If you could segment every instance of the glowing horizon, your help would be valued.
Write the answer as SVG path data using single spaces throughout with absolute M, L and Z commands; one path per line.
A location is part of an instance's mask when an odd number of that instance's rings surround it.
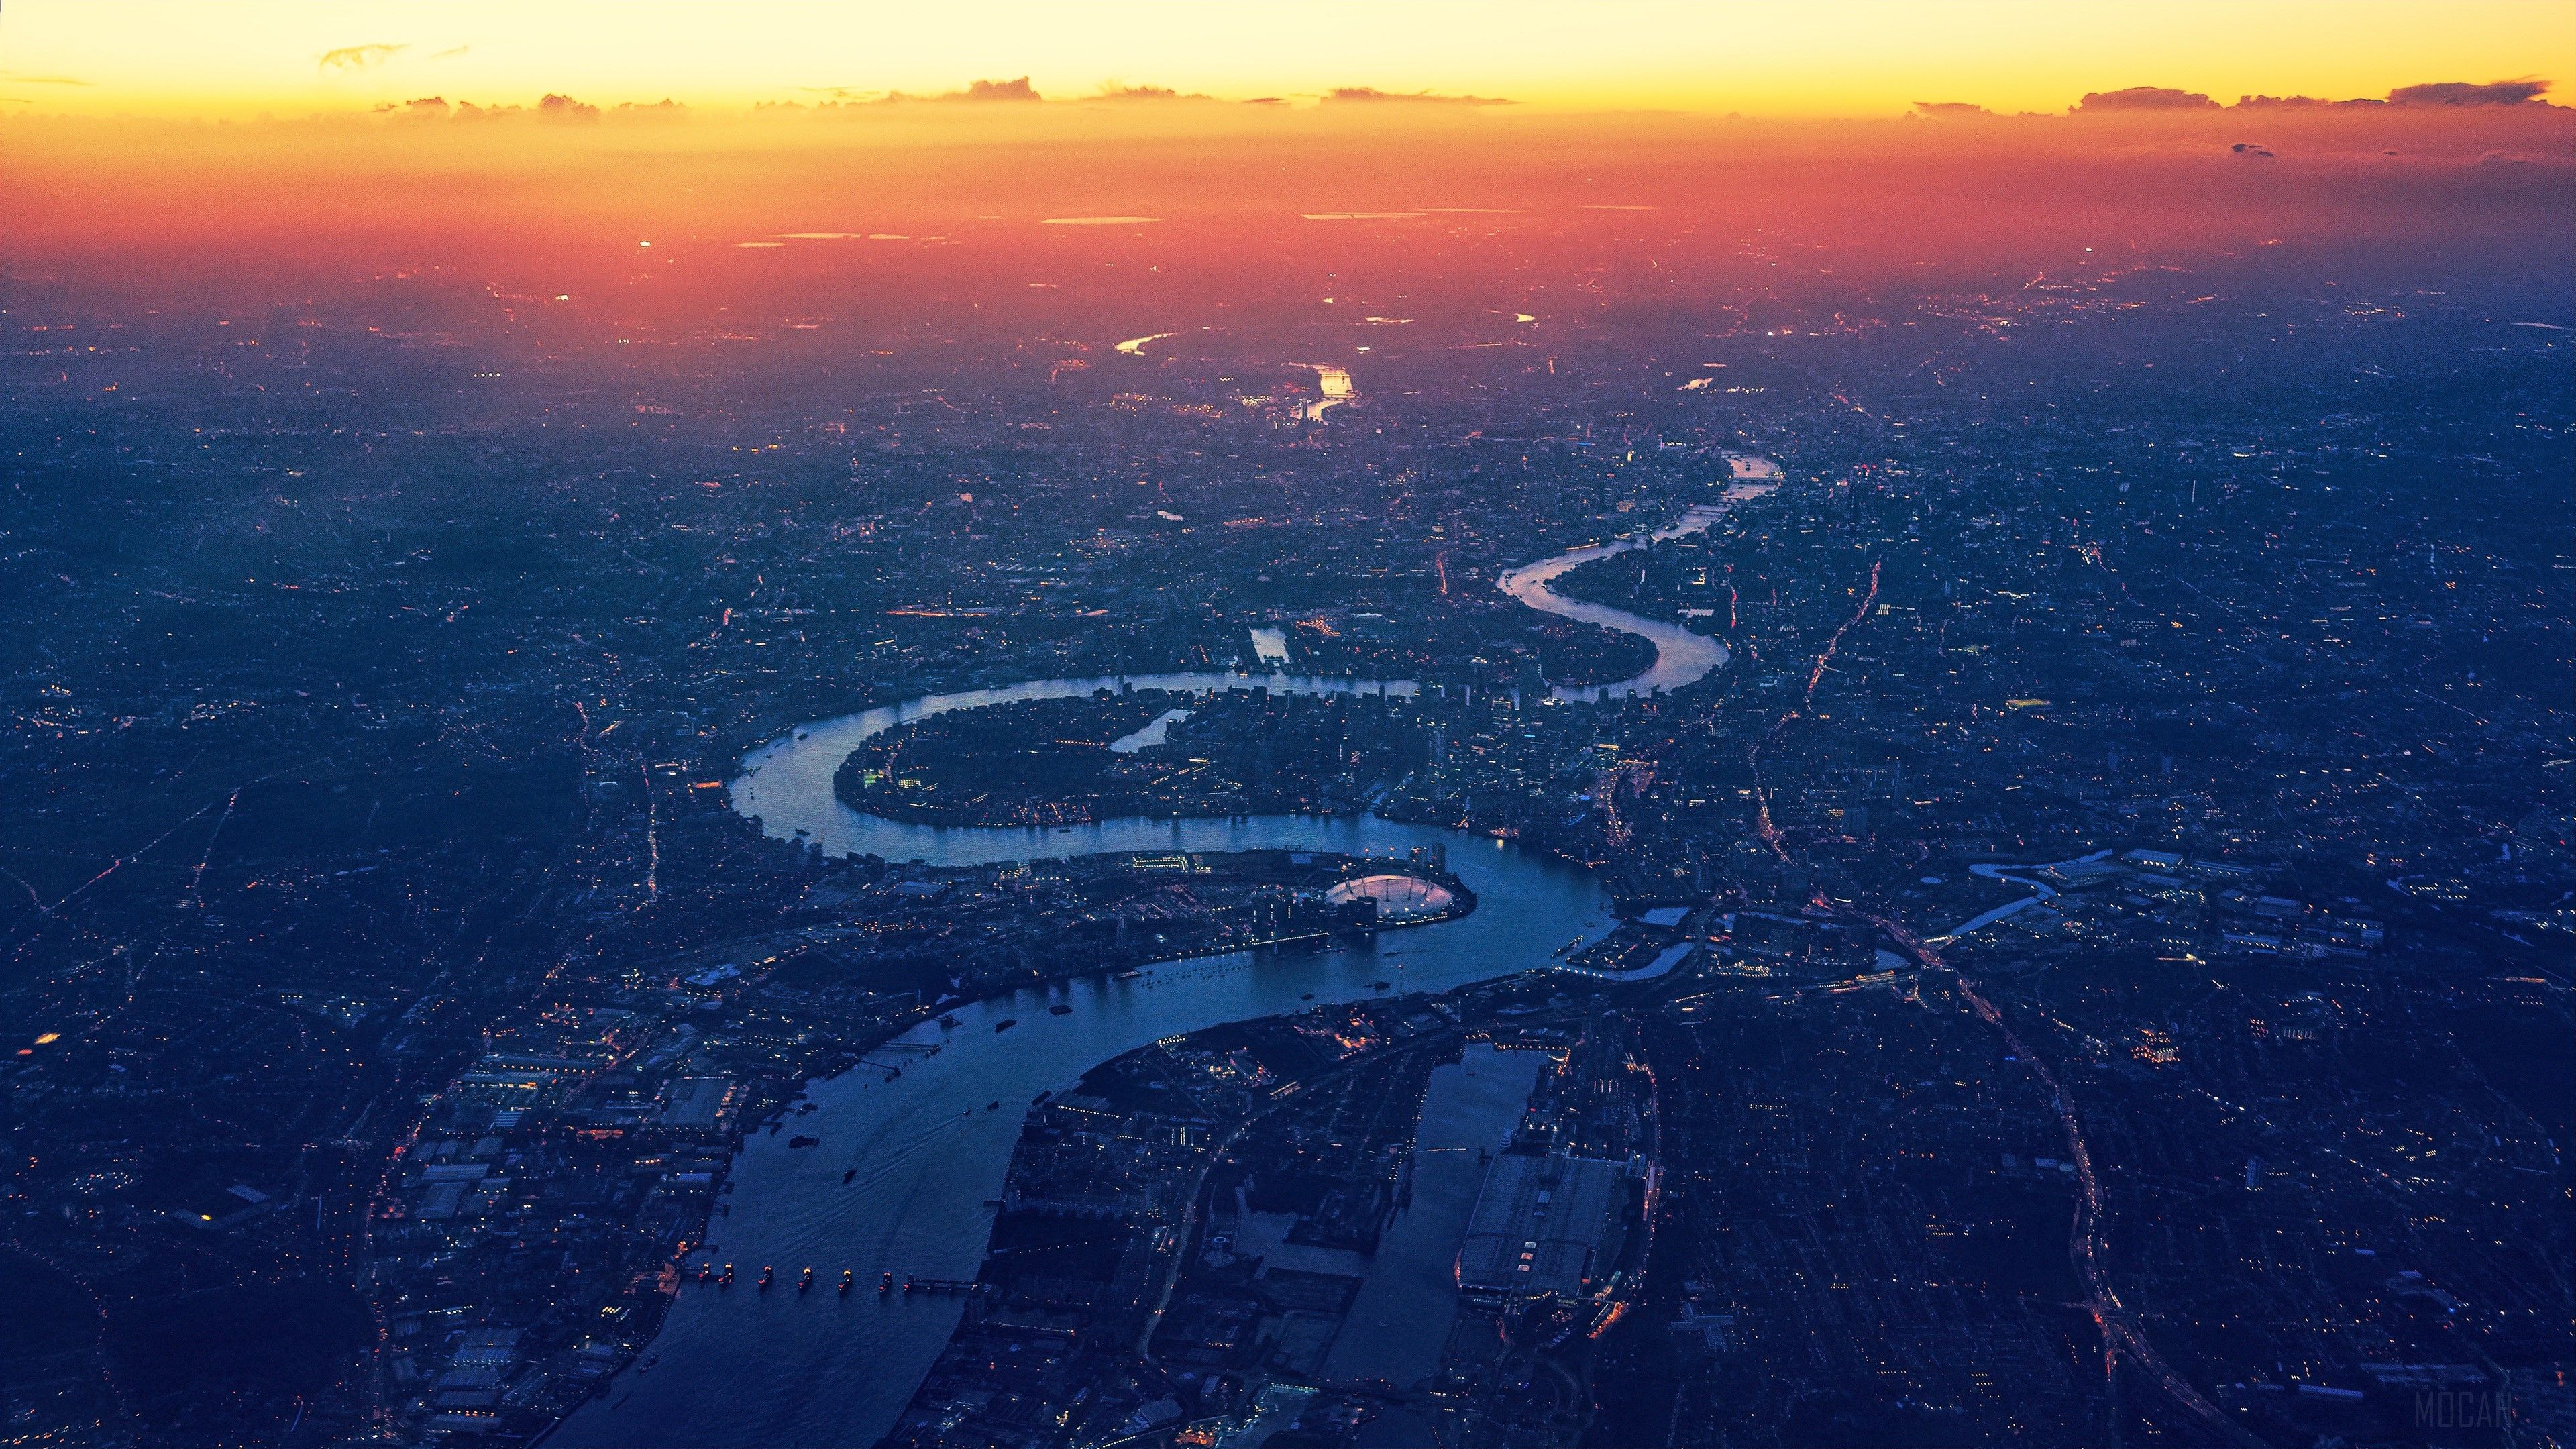
M 553 93 L 604 106 L 672 101 L 709 109 L 958 91 L 976 82 L 1026 79 L 1039 96 L 1069 100 L 1135 85 L 1230 100 L 1311 100 L 1339 88 L 1479 97 L 1547 110 L 1657 110 L 1795 118 L 1896 116 L 1919 102 L 1966 103 L 2001 112 L 2062 112 L 2087 93 L 2150 85 L 2206 94 L 2223 103 L 2251 94 L 2374 99 L 2411 84 L 2553 80 L 2576 72 L 2576 31 L 2562 6 L 2502 0 L 2471 4 L 2384 0 L 2250 7 L 2207 0 L 2068 6 L 2017 0 L 1933 7 L 1868 2 L 1684 6 L 1640 0 L 1576 7 L 1526 0 L 1375 5 L 1256 0 L 1182 7 L 1128 0 L 1086 5 L 987 0 L 929 8 L 749 0 L 742 4 L 373 0 L 331 6 L 267 0 L 220 5 L 159 0 L 14 0 L 0 16 L 0 114 L 223 118 L 363 112 L 430 95 L 483 105 L 526 105 Z

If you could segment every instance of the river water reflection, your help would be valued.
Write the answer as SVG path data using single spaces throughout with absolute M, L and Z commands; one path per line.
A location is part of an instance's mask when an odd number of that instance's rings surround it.
M 729 800 L 775 837 L 807 839 L 827 850 L 952 865 L 1113 851 L 1217 851 L 1278 848 L 1389 854 L 1438 843 L 1481 903 L 1468 918 L 1308 954 L 1224 957 L 1158 967 L 1133 980 L 1084 979 L 954 1008 L 954 1030 L 924 1022 L 879 1054 L 904 1063 L 899 1081 L 863 1069 L 809 1085 L 818 1110 L 795 1121 L 820 1147 L 792 1151 L 780 1133 L 751 1138 L 731 1168 L 728 1210 L 709 1225 L 717 1258 L 739 1264 L 746 1286 L 762 1265 L 873 1284 L 880 1275 L 974 1278 L 1025 1108 L 1038 1093 L 1066 1089 L 1093 1065 L 1163 1036 L 1370 995 L 1377 980 L 1428 993 L 1551 965 L 1551 948 L 1599 923 L 1596 881 L 1584 869 L 1484 838 L 1367 817 L 1117 820 L 1070 828 L 934 828 L 859 814 L 834 798 L 833 773 L 860 741 L 903 722 L 960 709 L 1122 687 L 1414 694 L 1413 683 L 1205 673 L 1043 681 L 930 697 L 802 726 L 747 756 Z M 888 1431 L 953 1329 L 961 1306 L 950 1297 L 720 1290 L 692 1285 L 683 1290 L 649 1352 L 650 1372 L 630 1368 L 547 1441 L 562 1446 L 867 1446 Z M 1403 1382 L 1431 1373 L 1456 1306 L 1447 1270 L 1481 1179 L 1472 1149 L 1492 1145 L 1516 1114 L 1539 1062 L 1471 1047 L 1466 1061 L 1435 1074 L 1419 1147 L 1413 1207 L 1388 1230 L 1328 1368 Z M 1546 584 L 1579 563 L 1643 544 L 1623 539 L 1507 573 L 1501 586 L 1532 607 L 1649 637 L 1659 651 L 1654 668 L 1635 679 L 1559 696 L 1595 698 L 1690 684 L 1725 663 L 1724 646 L 1678 625 L 1562 598 Z M 1716 511 L 1696 510 L 1657 538 L 1704 529 Z
M 1548 1054 L 1468 1045 L 1461 1061 L 1433 1071 L 1414 1153 L 1410 1203 L 1389 1226 L 1367 1268 L 1362 1286 L 1322 1366 L 1327 1379 L 1378 1379 L 1409 1388 L 1437 1371 L 1458 1307 L 1455 1264 L 1483 1178 L 1483 1154 L 1497 1150 L 1519 1119 Z
M 1704 531 L 1724 514 L 1723 506 L 1709 505 L 1691 509 L 1678 522 L 1647 534 L 1590 545 L 1508 571 L 1497 578 L 1498 587 L 1521 603 L 1544 612 L 1645 637 L 1658 651 L 1653 665 L 1638 676 L 1606 685 L 1557 687 L 1553 692 L 1559 699 L 1593 701 L 1649 694 L 1658 687 L 1669 691 L 1697 681 L 1724 665 L 1730 655 L 1722 642 L 1672 621 L 1650 619 L 1627 611 L 1561 596 L 1548 586 L 1558 577 L 1585 563 Z
M 842 761 L 865 740 L 894 726 L 960 710 L 1021 701 L 1078 697 L 1121 687 L 1186 692 L 1263 687 L 1276 692 L 1414 695 L 1415 682 L 1216 672 L 1179 672 L 1042 681 L 931 696 L 801 726 L 745 757 L 743 774 L 728 787 L 733 809 L 760 820 L 766 833 L 783 838 L 800 835 L 835 855 L 856 851 L 898 862 L 920 859 L 939 866 L 1064 856 L 1112 850 L 1227 849 L 1222 845 L 1176 845 L 1181 838 L 1206 838 L 1206 828 L 1225 829 L 1225 821 L 1116 820 L 1075 827 L 935 827 L 894 821 L 852 810 L 833 794 L 833 777 Z
M 751 756 L 733 798 L 777 836 L 802 828 L 829 848 L 954 863 L 1097 851 L 1286 848 L 1392 853 L 1435 842 L 1447 846 L 1450 867 L 1479 893 L 1480 908 L 1464 919 L 1311 954 L 1218 958 L 1159 967 L 1132 981 L 1089 979 L 954 1008 L 961 1024 L 949 1032 L 925 1022 L 898 1046 L 945 1045 L 937 1056 L 899 1050 L 900 1081 L 859 1070 L 811 1086 L 818 1111 L 795 1121 L 822 1146 L 792 1151 L 781 1134 L 753 1137 L 732 1167 L 730 1210 L 709 1228 L 720 1258 L 739 1264 L 745 1287 L 686 1287 L 652 1347 L 656 1368 L 620 1375 L 608 1395 L 577 1412 L 548 1442 L 568 1446 L 870 1445 L 888 1429 L 953 1328 L 960 1306 L 951 1298 L 751 1292 L 758 1267 L 775 1264 L 782 1278 L 809 1265 L 827 1282 L 847 1268 L 868 1284 L 880 1274 L 975 1277 L 1024 1109 L 1039 1092 L 1065 1089 L 1095 1063 L 1168 1035 L 1333 1001 L 1368 997 L 1378 979 L 1427 993 L 1550 964 L 1550 949 L 1598 917 L 1596 884 L 1588 871 L 1487 839 L 1362 817 L 1107 822 L 1070 831 L 938 829 L 857 816 L 831 798 L 831 774 L 860 737 L 927 709 L 878 711 L 805 727 Z

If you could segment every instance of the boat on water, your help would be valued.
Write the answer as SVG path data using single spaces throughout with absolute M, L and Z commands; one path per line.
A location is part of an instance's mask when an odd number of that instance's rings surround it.
M 1390 988 L 1391 983 L 1384 980 L 1381 980 L 1370 983 L 1371 990 L 1383 991 Z
M 852 1291 L 854 1284 L 854 1270 L 844 1269 L 836 1289 L 838 1293 L 845 1295 Z
M 774 1281 L 774 1271 L 772 1267 L 765 1265 L 761 1272 L 757 1286 L 761 1290 L 765 1291 L 771 1287 Z
M 856 1168 L 854 1167 L 845 1170 L 843 1181 L 845 1186 L 854 1180 Z
M 1064 1003 L 1057 1003 L 1049 1007 L 1051 1015 L 1064 1015 L 1069 1014 L 1074 1010 L 1071 1005 Z
M 803 1149 L 819 1146 L 820 1140 L 817 1136 L 799 1135 L 790 1138 L 787 1146 L 791 1149 Z
M 938 1024 L 944 1029 L 952 1029 L 959 1024 L 959 1018 L 952 1014 L 944 1014 L 938 1018 Z
M 1132 968 L 1115 973 L 1112 979 L 1121 980 L 1135 979 L 1143 974 L 1141 970 Z
M 988 1102 L 988 1111 L 996 1111 L 1002 1103 L 997 1099 L 992 1101 Z
M 1016 1019 L 1006 1018 L 996 1023 L 994 1030 L 997 1034 L 1018 1025 Z

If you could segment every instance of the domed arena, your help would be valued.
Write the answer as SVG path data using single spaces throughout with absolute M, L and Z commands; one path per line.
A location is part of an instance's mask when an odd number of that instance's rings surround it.
M 1455 907 L 1455 893 L 1448 888 L 1410 875 L 1387 873 L 1341 881 L 1327 890 L 1324 897 L 1331 904 L 1340 905 L 1364 898 L 1377 902 L 1378 922 L 1389 925 L 1407 924 L 1442 916 Z

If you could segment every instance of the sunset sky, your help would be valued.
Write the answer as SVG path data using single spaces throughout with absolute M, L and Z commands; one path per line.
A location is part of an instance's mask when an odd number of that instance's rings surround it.
M 1047 97 L 1079 97 L 1111 84 L 1160 86 L 1232 99 L 1313 97 L 1334 87 L 1469 94 L 1558 109 L 1648 108 L 1785 117 L 1895 115 L 1918 101 L 1963 101 L 1999 110 L 2062 111 L 2086 93 L 2148 84 L 2200 91 L 2227 102 L 2246 92 L 2370 98 L 2418 82 L 2563 78 L 2576 73 L 2576 23 L 2561 0 L 2335 0 L 2331 3 L 2066 3 L 2020 0 L 1935 5 L 1856 0 L 1718 4 L 1296 0 L 1187 4 L 981 0 L 896 4 L 763 0 L 724 5 L 653 0 L 358 0 L 231 0 L 9 0 L 0 13 L 0 114 L 68 113 L 222 117 L 360 110 L 431 94 L 482 104 L 526 104 L 551 91 L 601 105 L 671 99 L 702 108 L 958 89 L 977 79 L 1026 77 Z

